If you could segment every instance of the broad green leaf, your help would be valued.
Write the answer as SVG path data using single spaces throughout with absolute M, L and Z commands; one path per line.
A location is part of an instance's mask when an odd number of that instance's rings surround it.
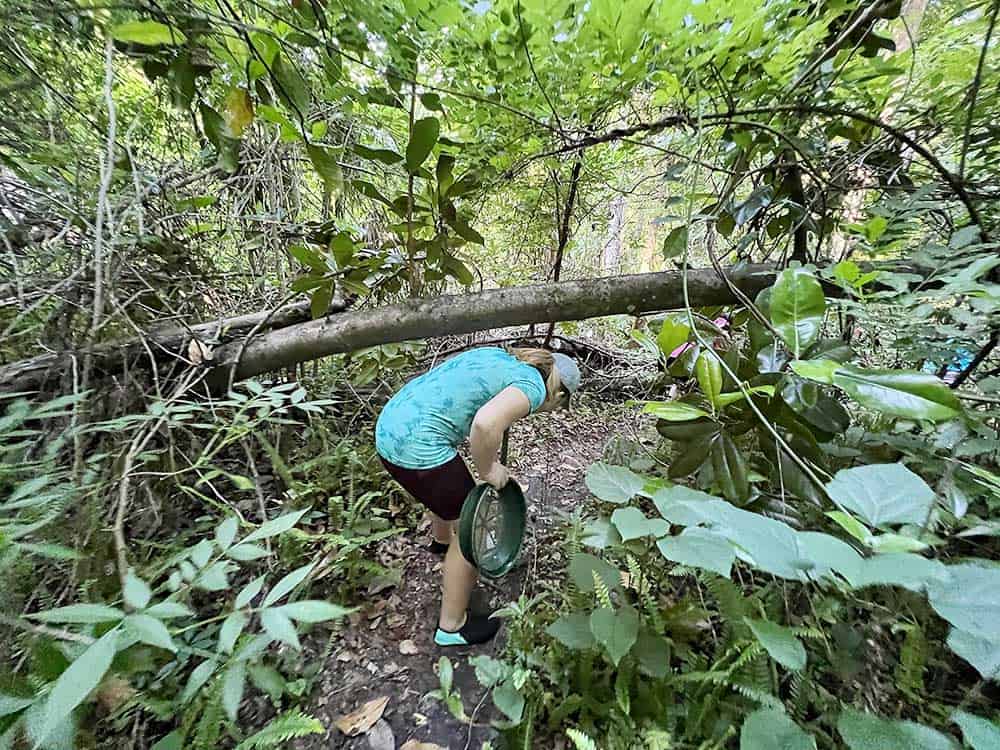
M 265 576 L 260 576 L 248 582 L 239 593 L 236 598 L 234 606 L 238 609 L 245 607 L 259 594 L 262 589 L 265 582 Z
M 984 679 L 989 679 L 1000 682 L 1000 641 L 992 641 L 968 633 L 958 629 L 952 628 L 947 641 L 948 646 L 959 656 L 973 666 Z
M 34 750 L 75 750 L 79 747 L 78 740 L 78 717 L 72 713 L 50 729 L 46 728 L 47 713 L 45 703 L 39 699 L 28 707 L 9 730 L 0 737 L 0 741 L 5 745 L 3 750 L 9 750 L 11 742 L 22 728 L 24 742 L 14 745 L 19 750 L 30 748 Z
M 131 21 L 115 25 L 111 31 L 112 36 L 116 41 L 140 44 L 146 46 L 154 46 L 165 45 L 178 46 L 186 43 L 186 36 L 177 29 L 155 21 Z
M 621 542 L 621 536 L 608 518 L 598 518 L 588 522 L 584 528 L 584 534 L 581 540 L 584 545 L 600 550 Z
M 748 197 L 745 201 L 737 206 L 734 213 L 734 217 L 736 225 L 740 226 L 748 222 L 756 216 L 760 211 L 771 203 L 773 196 L 773 188 L 769 185 L 765 184 L 755 189 Z
M 740 750 L 816 750 L 816 743 L 814 738 L 810 736 L 803 730 L 784 712 L 774 709 L 760 709 L 749 715 L 742 726 L 740 737 Z
M 794 671 L 798 671 L 806 667 L 807 655 L 804 647 L 791 629 L 767 621 L 747 618 L 745 621 L 761 644 L 772 658 L 787 669 Z
M 962 731 L 965 742 L 975 750 L 997 750 L 1000 746 L 1000 725 L 983 718 L 961 711 L 956 711 L 952 716 L 952 721 L 959 725 Z
M 157 741 L 151 748 L 151 750 L 183 750 L 183 743 L 184 735 L 181 730 L 174 730 Z
M 239 637 L 242 633 L 249 619 L 248 615 L 242 611 L 237 610 L 228 615 L 223 622 L 219 632 L 218 649 L 221 653 L 231 654 L 236 643 Z
M 855 576 L 845 575 L 852 586 L 858 588 L 874 585 L 898 586 L 920 593 L 949 579 L 948 568 L 938 561 L 907 553 L 895 553 L 891 554 L 880 554 L 863 560 Z
M 669 233 L 664 241 L 662 249 L 662 254 L 664 259 L 669 259 L 682 256 L 687 249 L 688 239 L 688 230 L 687 226 L 680 226 L 675 228 Z
M 621 578 L 620 571 L 603 560 L 587 553 L 577 553 L 571 558 L 568 570 L 570 579 L 581 592 L 590 592 L 594 590 L 594 574 L 596 573 L 609 589 L 614 590 L 620 586 Z
M 706 350 L 701 353 L 696 361 L 695 371 L 699 386 L 708 401 L 712 405 L 713 409 L 718 407 L 718 397 L 722 390 L 723 374 L 720 358 L 711 350 Z
M 819 338 L 826 305 L 822 287 L 812 274 L 800 268 L 789 268 L 781 273 L 773 286 L 770 301 L 770 314 L 772 323 L 796 360 Z
M 240 138 L 247 127 L 252 123 L 254 114 L 253 103 L 249 94 L 244 88 L 232 87 L 227 95 L 225 102 L 224 117 L 227 134 L 233 138 Z
M 840 715 L 836 728 L 850 750 L 921 750 L 955 750 L 955 745 L 949 737 L 933 729 L 913 722 L 890 720 L 849 709 Z
M 616 509 L 612 514 L 611 519 L 621 536 L 622 540 L 627 541 L 651 535 L 655 537 L 664 536 L 669 530 L 669 526 L 664 520 L 647 518 L 638 508 L 632 507 Z
M 677 452 L 672 456 L 668 470 L 668 477 L 673 480 L 682 478 L 693 474 L 699 470 L 705 462 L 709 459 L 718 434 L 716 431 L 700 437 L 696 437 L 688 442 L 680 443 Z M 713 423 L 716 430 L 721 429 L 720 425 Z
M 72 713 L 100 683 L 112 663 L 116 650 L 119 629 L 117 627 L 110 630 L 86 649 L 79 657 L 74 660 L 55 682 L 46 702 L 44 723 L 38 739 L 39 744 L 56 729 L 57 725 L 68 719 Z
M 664 637 L 648 632 L 641 632 L 638 637 L 632 649 L 632 653 L 638 661 L 640 670 L 651 677 L 658 678 L 664 678 L 670 671 L 670 644 Z
M 520 692 L 512 685 L 510 680 L 506 680 L 494 689 L 492 696 L 494 704 L 511 722 L 516 723 L 521 721 L 525 703 L 524 699 Z
M 333 254 L 339 268 L 343 269 L 350 265 L 355 255 L 356 248 L 349 232 L 339 232 L 334 238 L 330 240 L 329 249 Z
M 354 610 L 320 600 L 304 600 L 283 605 L 277 610 L 290 618 L 299 622 L 310 623 L 318 623 L 341 618 Z
M 210 659 L 204 661 L 192 670 L 180 699 L 181 703 L 184 704 L 191 700 L 210 678 L 218 666 L 218 662 Z
M 222 677 L 221 702 L 226 714 L 231 721 L 236 721 L 237 716 L 244 691 L 246 679 L 246 663 L 242 661 L 236 661 L 227 668 Z
M 582 650 L 591 648 L 596 644 L 590 629 L 589 616 L 581 611 L 567 615 L 561 616 L 546 629 L 547 633 L 564 645 L 573 650 Z
M 126 617 L 122 622 L 128 633 L 140 641 L 176 653 L 176 647 L 173 642 L 168 630 L 162 621 L 146 614 L 134 614 Z
M 26 616 L 43 622 L 66 623 L 92 623 L 113 622 L 121 619 L 126 615 L 122 610 L 101 604 L 94 604 L 80 603 L 44 611 Z
M 128 569 L 123 588 L 123 596 L 126 603 L 134 609 L 144 609 L 148 604 L 152 596 L 152 592 L 148 584 L 136 575 L 132 569 Z
M 742 503 L 748 499 L 750 491 L 747 468 L 741 452 L 726 432 L 721 432 L 713 441 L 711 455 L 715 483 L 721 490 L 725 498 L 730 501 Z
M 783 380 L 781 398 L 791 409 L 812 425 L 828 433 L 839 434 L 845 431 L 850 425 L 850 416 L 841 403 L 817 383 L 792 375 L 787 375 Z
M 233 564 L 225 561 L 220 561 L 206 568 L 199 573 L 193 584 L 197 588 L 207 591 L 221 591 L 229 588 L 228 574 Z
M 586 486 L 595 496 L 604 501 L 618 504 L 622 504 L 630 500 L 641 491 L 645 483 L 643 478 L 626 468 L 602 463 L 595 463 L 588 468 L 585 479 Z
M 269 636 L 273 639 L 284 643 L 297 650 L 301 649 L 297 632 L 294 625 L 287 615 L 281 612 L 276 608 L 269 608 L 261 611 L 260 616 L 261 625 Z
M 841 363 L 827 359 L 818 359 L 816 360 L 799 360 L 793 361 L 790 365 L 791 369 L 799 376 L 806 379 L 828 385 L 833 385 L 834 372 L 841 367 Z
M 690 327 L 677 316 L 666 316 L 662 322 L 661 327 L 657 336 L 657 343 L 660 350 L 664 356 L 669 356 L 679 347 L 687 342 L 691 331 Z
M 242 543 L 242 542 L 225 551 L 225 554 L 232 559 L 241 562 L 246 562 L 260 559 L 267 556 L 268 552 L 265 548 L 258 545 Z
M 179 602 L 173 601 L 164 601 L 147 608 L 143 613 L 162 620 L 171 619 L 181 617 L 190 617 L 194 615 L 193 611 L 185 605 Z
M 699 408 L 675 401 L 669 402 L 646 402 L 642 412 L 651 414 L 657 418 L 669 421 L 686 421 L 709 416 L 707 412 Z
M 488 688 L 497 685 L 508 671 L 508 667 L 504 663 L 487 655 L 480 655 L 469 658 L 469 664 L 474 667 L 476 676 L 481 685 Z
M 35 701 L 35 697 L 26 698 L 0 693 L 0 718 L 5 717 L 18 712 L 30 705 Z
M 866 543 L 875 553 L 884 554 L 919 552 L 927 550 L 930 545 L 911 537 L 893 533 L 884 533 L 868 537 Z
M 679 485 L 656 491 L 653 496 L 653 502 L 663 517 L 672 524 L 687 526 L 722 523 L 731 507 L 728 503 L 707 493 Z
M 617 666 L 623 657 L 629 652 L 638 637 L 639 618 L 635 610 L 627 606 L 616 610 L 606 607 L 594 611 L 590 617 L 590 627 L 596 641 L 606 649 L 614 665 Z
M 447 695 L 451 692 L 454 673 L 453 665 L 448 657 L 442 656 L 438 662 L 438 667 L 437 671 L 442 692 Z
M 431 151 L 438 139 L 440 128 L 440 123 L 436 117 L 427 117 L 414 122 L 405 156 L 405 163 L 407 170 L 410 174 L 416 173 Z
M 310 95 L 309 87 L 296 64 L 288 60 L 285 54 L 279 52 L 274 58 L 271 64 L 272 81 L 276 92 L 282 103 L 294 113 L 293 120 L 297 121 L 305 118 L 309 115 Z M 301 139 L 301 134 L 297 130 L 301 123 L 297 123 L 296 128 L 296 137 Z
M 238 519 L 234 516 L 229 516 L 218 525 L 215 530 L 215 540 L 220 550 L 225 550 L 229 548 L 234 540 L 238 529 Z
M 720 393 L 716 399 L 716 405 L 720 408 L 727 406 L 747 398 L 747 395 L 743 390 L 724 393 Z M 773 396 L 775 390 L 774 386 L 768 385 L 761 385 L 746 388 L 750 395 L 769 397 Z
M 207 539 L 203 539 L 193 547 L 189 556 L 190 561 L 199 569 L 204 568 L 211 559 L 214 549 L 212 541 Z
M 327 193 L 339 193 L 343 187 L 343 175 L 338 160 L 341 150 L 318 145 L 311 144 L 307 145 L 307 152 L 314 167 L 324 183 L 324 188 Z
M 833 520 L 851 536 L 862 543 L 866 543 L 870 536 L 869 530 L 859 521 L 853 516 L 848 513 L 840 511 L 830 511 L 825 514 Z
M 976 637 L 1000 643 L 1000 567 L 966 563 L 946 566 L 949 577 L 945 582 L 937 583 L 929 588 L 928 594 L 931 605 L 938 614 L 958 629 Z
M 303 509 L 285 514 L 263 524 L 256 530 L 243 539 L 240 545 L 232 551 L 248 543 L 275 536 L 289 530 L 294 527 L 299 520 L 308 512 L 308 509 Z
M 919 420 L 942 421 L 958 417 L 962 412 L 962 408 L 956 395 L 948 386 L 932 375 L 913 371 L 864 369 L 841 364 L 833 374 L 833 383 L 862 405 L 890 416 Z
M 263 601 L 262 606 L 267 607 L 273 604 L 286 595 L 305 580 L 315 566 L 315 563 L 310 563 L 293 571 L 286 575 L 268 592 Z
M 715 572 L 725 577 L 729 577 L 735 558 L 735 550 L 728 540 L 709 530 L 696 527 L 686 528 L 679 536 L 668 537 L 658 540 L 657 545 L 661 553 L 666 559 L 682 565 L 701 568 Z
M 355 144 L 350 147 L 359 155 L 366 159 L 377 161 L 390 166 L 403 160 L 403 156 L 392 150 L 381 148 L 372 148 L 359 144 Z
M 892 463 L 861 466 L 839 471 L 826 486 L 827 493 L 836 504 L 858 515 L 864 522 L 873 527 L 904 524 L 925 525 L 936 498 L 934 491 L 917 475 L 901 463 Z
M 277 703 L 284 692 L 287 683 L 279 672 L 273 666 L 257 663 L 248 663 L 248 671 L 251 680 L 256 687 L 267 694 L 273 702 Z

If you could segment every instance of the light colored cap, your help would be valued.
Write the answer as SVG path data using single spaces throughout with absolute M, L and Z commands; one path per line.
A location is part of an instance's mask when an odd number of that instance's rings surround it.
M 571 394 L 576 392 L 580 386 L 581 378 L 581 374 L 578 366 L 573 359 L 566 355 L 561 353 L 553 353 L 554 362 L 562 384 Z

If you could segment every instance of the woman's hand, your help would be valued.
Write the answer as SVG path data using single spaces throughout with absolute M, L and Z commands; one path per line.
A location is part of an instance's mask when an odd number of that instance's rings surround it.
M 493 467 L 485 474 L 482 477 L 483 481 L 489 484 L 498 490 L 502 489 L 510 479 L 508 469 L 502 464 L 498 463 L 494 463 Z

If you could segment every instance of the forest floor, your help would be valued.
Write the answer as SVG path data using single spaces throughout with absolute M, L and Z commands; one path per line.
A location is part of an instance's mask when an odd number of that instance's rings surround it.
M 297 740 L 296 749 L 334 748 L 348 750 L 478 750 L 489 740 L 498 748 L 498 733 L 490 724 L 498 715 L 467 659 L 480 654 L 499 655 L 504 650 L 504 628 L 496 640 L 484 647 L 438 648 L 432 640 L 438 610 L 441 558 L 428 551 L 427 523 L 379 543 L 373 555 L 383 564 L 403 567 L 399 584 L 373 594 L 336 635 L 309 704 L 303 708 L 329 727 L 326 735 Z M 515 425 L 511 433 L 509 467 L 527 493 L 529 517 L 528 529 L 519 565 L 499 581 L 480 583 L 472 604 L 479 611 L 491 611 L 525 594 L 530 596 L 560 583 L 566 563 L 562 552 L 560 512 L 569 512 L 587 503 L 590 496 L 583 480 L 588 466 L 602 458 L 613 436 L 633 437 L 640 421 L 636 408 L 592 401 L 568 411 L 534 416 Z M 460 692 L 470 724 L 453 717 L 444 703 L 427 694 L 440 687 L 436 667 L 441 656 L 449 656 L 454 666 L 454 688 Z M 349 737 L 336 728 L 337 721 L 367 705 L 372 718 L 383 712 L 367 732 Z

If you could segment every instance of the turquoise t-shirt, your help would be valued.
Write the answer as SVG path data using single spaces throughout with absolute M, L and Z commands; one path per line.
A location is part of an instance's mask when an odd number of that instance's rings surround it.
M 427 469 L 442 465 L 457 455 L 457 446 L 469 436 L 473 419 L 479 409 L 508 386 L 515 386 L 529 399 L 531 413 L 536 411 L 545 400 L 546 390 L 542 377 L 537 369 L 520 361 L 501 348 L 475 348 L 455 356 L 406 384 L 388 403 L 379 416 L 376 427 L 376 447 L 379 455 L 398 466 L 410 469 Z

